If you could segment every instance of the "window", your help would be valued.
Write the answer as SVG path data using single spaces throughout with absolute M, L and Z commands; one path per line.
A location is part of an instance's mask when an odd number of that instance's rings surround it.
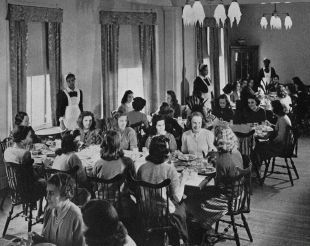
M 50 77 L 48 71 L 47 51 L 46 36 L 46 24 L 39 22 L 29 22 L 28 27 L 28 64 L 26 73 L 27 75 L 27 81 L 26 88 L 27 86 L 26 103 L 26 111 L 29 116 L 30 122 L 33 128 L 37 129 L 41 128 L 45 126 L 52 126 L 51 102 L 50 91 Z

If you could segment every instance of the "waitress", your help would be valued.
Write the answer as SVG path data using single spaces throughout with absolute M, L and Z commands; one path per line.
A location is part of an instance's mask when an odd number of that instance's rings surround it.
M 201 64 L 199 67 L 199 76 L 195 78 L 193 90 L 201 92 L 204 99 L 204 100 L 208 99 L 204 105 L 205 107 L 210 109 L 211 107 L 211 81 L 209 77 L 207 77 L 208 75 L 208 65 L 204 64 Z
M 57 100 L 57 110 L 56 114 L 60 124 L 61 129 L 66 130 L 64 129 L 72 130 L 78 128 L 77 121 L 80 114 L 83 110 L 83 94 L 80 89 L 76 88 L 75 83 L 76 79 L 74 74 L 69 73 L 66 78 L 66 80 L 68 87 L 58 93 Z
M 263 59 L 264 67 L 260 69 L 259 74 L 259 81 L 257 87 L 261 87 L 264 91 L 265 93 L 267 92 L 269 87 L 269 83 L 270 83 L 273 77 L 275 77 L 276 73 L 274 68 L 270 66 L 271 61 L 267 58 Z M 256 90 L 258 88 L 255 88 L 255 92 Z

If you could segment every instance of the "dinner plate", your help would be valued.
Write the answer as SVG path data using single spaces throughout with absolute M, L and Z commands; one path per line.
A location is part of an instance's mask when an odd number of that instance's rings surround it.
M 203 175 L 207 175 L 212 174 L 216 172 L 216 168 L 212 167 L 205 167 L 203 168 L 198 168 L 198 174 Z
M 33 245 L 35 246 L 57 246 L 55 244 L 49 243 L 40 243 L 38 244 Z
M 192 161 L 196 159 L 196 156 L 191 154 L 181 154 L 183 155 L 178 155 L 178 159 L 184 161 Z

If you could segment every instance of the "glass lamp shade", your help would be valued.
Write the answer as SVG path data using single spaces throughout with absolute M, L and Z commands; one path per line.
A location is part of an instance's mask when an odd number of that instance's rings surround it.
M 239 24 L 241 17 L 242 13 L 241 13 L 239 5 L 237 1 L 235 0 L 230 4 L 230 6 L 228 10 L 228 17 L 230 18 L 231 26 L 233 25 L 234 19 L 236 19 L 237 26 Z
M 227 18 L 224 6 L 222 3 L 219 3 L 215 10 L 214 15 L 214 17 L 216 20 L 217 25 L 220 25 L 220 20 L 224 26 L 224 24 L 226 19 Z
M 285 23 L 284 24 L 286 28 L 287 29 L 291 29 L 292 25 L 292 21 L 289 15 L 288 14 L 285 18 Z
M 182 13 L 183 22 L 185 26 L 190 25 L 194 25 L 195 23 L 194 19 L 194 15 L 192 7 L 188 4 L 186 4 L 183 9 L 183 15 Z
M 193 10 L 193 14 L 195 22 L 196 24 L 197 20 L 201 26 L 202 25 L 204 21 L 205 17 L 205 13 L 202 5 L 200 1 L 195 1 L 192 8 Z
M 262 29 L 267 29 L 267 27 L 268 23 L 266 18 L 264 15 L 261 19 L 260 26 L 261 24 Z
M 280 16 L 274 15 L 271 17 L 270 23 L 271 29 L 281 29 L 282 27 L 282 23 L 280 18 L 278 17 Z

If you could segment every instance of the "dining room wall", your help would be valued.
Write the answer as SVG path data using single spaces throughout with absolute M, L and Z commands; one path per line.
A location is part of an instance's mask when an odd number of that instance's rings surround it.
M 282 22 L 282 30 L 271 30 L 269 24 L 268 26 L 267 30 L 261 30 L 260 21 L 263 13 L 271 13 L 274 9 L 274 5 L 269 4 L 241 5 L 242 16 L 238 28 L 235 24 L 230 31 L 230 45 L 238 45 L 237 39 L 244 38 L 247 45 L 259 45 L 259 67 L 263 67 L 263 58 L 268 57 L 271 61 L 271 66 L 275 68 L 276 72 L 279 76 L 282 83 L 290 83 L 292 77 L 298 76 L 306 84 L 310 84 L 310 72 L 309 68 L 310 62 L 310 48 L 309 44 L 310 30 L 310 3 L 284 3 L 282 4 L 277 4 L 277 11 L 281 13 L 289 13 L 292 19 L 293 25 L 290 30 L 286 30 L 284 26 L 284 21 L 285 15 L 280 15 Z M 267 19 L 269 23 L 270 17 L 269 15 Z

